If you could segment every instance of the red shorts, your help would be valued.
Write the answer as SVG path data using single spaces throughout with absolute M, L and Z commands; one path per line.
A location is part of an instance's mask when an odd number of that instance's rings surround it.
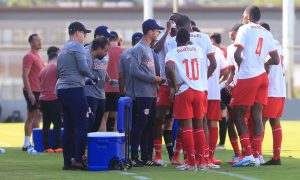
M 222 120 L 221 110 L 220 101 L 221 100 L 208 100 L 207 114 L 206 116 L 208 120 L 211 120 L 213 121 L 220 120 L 218 121 Z
M 252 106 L 254 103 L 267 104 L 268 88 L 268 77 L 266 73 L 264 73 L 260 75 L 249 79 L 238 79 L 237 83 L 233 90 L 233 94 L 232 99 L 233 97 L 232 104 L 234 106 Z
M 189 88 L 187 90 L 180 94 L 175 96 L 174 109 L 174 114 L 175 118 L 180 120 L 185 119 L 190 119 L 194 118 L 199 119 L 203 118 L 205 110 L 203 105 L 204 105 L 205 96 L 204 92 L 194 90 Z
M 170 89 L 169 87 L 164 85 L 160 85 L 157 96 L 157 99 L 156 106 L 166 106 L 171 107 L 172 103 L 169 97 L 170 97 Z
M 268 101 L 267 105 L 264 105 L 263 110 L 263 115 L 262 113 L 263 118 L 278 118 L 282 117 L 285 102 L 285 98 L 277 97 L 268 97 Z

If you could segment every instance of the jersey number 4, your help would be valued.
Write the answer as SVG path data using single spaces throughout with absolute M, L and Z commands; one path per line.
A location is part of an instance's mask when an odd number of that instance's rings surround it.
M 186 76 L 191 80 L 199 80 L 199 66 L 197 58 L 195 58 L 190 60 L 186 59 L 182 61 L 185 65 L 186 71 Z M 191 75 L 190 72 L 190 68 L 191 70 Z
M 262 50 L 263 38 L 260 37 L 258 40 L 258 42 L 256 50 L 256 54 L 259 56 L 261 55 Z

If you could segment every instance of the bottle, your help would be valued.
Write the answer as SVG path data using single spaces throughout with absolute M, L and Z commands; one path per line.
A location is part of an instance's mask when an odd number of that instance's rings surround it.
M 29 154 L 36 155 L 37 153 L 37 151 L 33 148 L 35 147 L 30 147 L 30 149 L 29 147 L 27 151 L 28 153 Z
M 3 154 L 7 151 L 5 149 L 1 148 L 0 149 L 0 154 Z

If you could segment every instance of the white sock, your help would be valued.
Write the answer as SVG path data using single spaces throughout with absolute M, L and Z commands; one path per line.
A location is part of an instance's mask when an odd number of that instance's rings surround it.
M 26 147 L 30 145 L 30 136 L 25 136 L 24 141 L 24 147 Z

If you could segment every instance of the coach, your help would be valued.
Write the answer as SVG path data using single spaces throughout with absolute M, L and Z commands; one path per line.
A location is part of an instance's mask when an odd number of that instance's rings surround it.
M 88 68 L 86 55 L 83 43 L 87 33 L 92 32 L 86 29 L 80 22 L 73 22 L 68 26 L 68 31 L 70 39 L 64 46 L 60 52 L 57 63 L 58 71 L 57 94 L 63 108 L 64 128 L 63 141 L 62 139 L 64 162 L 63 170 L 84 169 L 84 166 L 82 162 L 82 157 L 84 154 L 86 143 L 88 119 L 88 106 L 83 87 L 85 84 L 85 76 L 97 82 L 98 77 L 92 74 Z M 73 162 L 70 158 L 74 158 Z

